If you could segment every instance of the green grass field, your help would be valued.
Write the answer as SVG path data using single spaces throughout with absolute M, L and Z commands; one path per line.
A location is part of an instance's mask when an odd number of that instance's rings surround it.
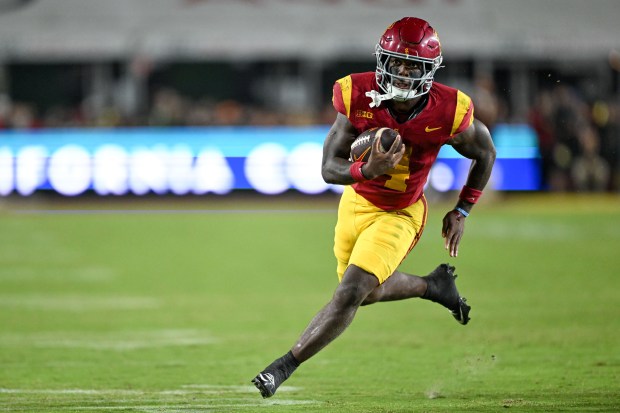
M 447 257 L 440 234 L 440 222 L 449 204 L 433 203 L 424 237 L 402 266 L 403 270 L 424 275 L 444 261 L 457 266 L 459 288 L 472 306 L 472 322 L 463 328 L 439 305 L 417 299 L 362 307 L 351 327 L 339 339 L 300 368 L 272 399 L 262 400 L 249 381 L 264 366 L 287 351 L 314 314 L 329 299 L 337 281 L 332 246 L 336 198 L 207 198 L 193 201 L 145 200 L 38 201 L 0 202 L 0 411 L 45 412 L 320 412 L 611 412 L 620 410 L 620 197 L 515 196 L 479 205 L 469 219 L 458 259 Z

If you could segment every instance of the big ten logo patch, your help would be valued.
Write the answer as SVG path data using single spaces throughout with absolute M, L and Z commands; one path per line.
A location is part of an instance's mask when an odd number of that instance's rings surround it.
M 372 119 L 373 117 L 373 113 L 368 111 L 360 110 L 356 110 L 355 113 L 355 117 L 365 118 L 368 119 Z

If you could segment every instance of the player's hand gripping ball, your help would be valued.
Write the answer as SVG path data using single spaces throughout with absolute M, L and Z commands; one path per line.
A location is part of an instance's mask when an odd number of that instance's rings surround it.
M 350 160 L 354 162 L 359 161 L 365 162 L 368 161 L 375 139 L 381 139 L 381 143 L 380 148 L 384 153 L 388 151 L 399 134 L 396 130 L 385 127 L 375 127 L 362 132 L 354 141 L 351 146 Z

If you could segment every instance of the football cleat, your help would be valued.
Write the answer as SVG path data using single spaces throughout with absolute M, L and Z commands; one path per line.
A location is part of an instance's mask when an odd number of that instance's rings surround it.
M 465 325 L 470 321 L 469 313 L 472 307 L 466 304 L 467 301 L 465 297 L 459 297 L 458 304 L 458 310 L 450 310 L 451 313 L 458 323 Z
M 446 264 L 442 264 L 430 274 L 423 277 L 427 282 L 427 290 L 423 297 L 424 298 L 440 304 L 449 309 L 456 321 L 465 326 L 470 321 L 469 314 L 471 307 L 467 303 L 466 298 L 460 296 L 456 287 L 455 280 L 458 276 L 454 273 L 455 267 Z
M 273 396 L 280 385 L 293 373 L 300 363 L 296 360 L 291 351 L 290 350 L 287 354 L 275 360 L 260 373 L 251 381 L 260 392 L 263 398 L 268 398 Z
M 275 393 L 280 383 L 276 384 L 274 375 L 270 373 L 259 373 L 252 381 L 252 382 L 260 392 L 263 398 L 267 398 L 272 397 Z

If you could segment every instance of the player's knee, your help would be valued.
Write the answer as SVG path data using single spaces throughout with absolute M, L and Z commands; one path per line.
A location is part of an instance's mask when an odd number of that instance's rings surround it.
M 334 300 L 335 304 L 342 308 L 354 306 L 360 306 L 368 296 L 376 287 L 379 284 L 377 278 L 373 275 L 355 266 L 349 266 L 346 271 L 341 282 L 334 295 Z
M 367 295 L 365 299 L 362 301 L 361 306 L 364 306 L 376 303 L 376 302 L 380 301 L 380 293 L 376 287 L 371 293 Z
M 342 282 L 337 289 L 334 295 L 333 300 L 336 305 L 340 308 L 359 307 L 363 301 L 367 296 L 369 292 L 360 286 L 350 283 L 346 284 Z

